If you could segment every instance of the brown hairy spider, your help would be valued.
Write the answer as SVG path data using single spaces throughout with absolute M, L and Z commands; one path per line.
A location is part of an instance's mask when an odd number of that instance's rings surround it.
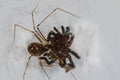
M 59 65 L 63 68 L 65 68 L 66 72 L 67 72 L 71 69 L 75 67 L 75 66 L 72 59 L 70 54 L 68 53 L 70 53 L 76 57 L 78 59 L 80 59 L 80 57 L 77 53 L 73 51 L 69 48 L 71 45 L 73 41 L 74 37 L 72 33 L 70 32 L 70 28 L 68 27 L 66 27 L 66 31 L 63 26 L 61 26 L 62 32 L 62 33 L 55 27 L 54 26 L 54 31 L 50 31 L 48 35 L 47 40 L 50 44 L 49 45 L 50 47 L 49 48 L 61 59 L 64 63 L 63 65 L 60 61 Z M 47 64 L 51 64 L 57 60 L 54 56 L 54 55 L 50 53 L 46 53 L 44 56 L 40 57 L 40 59 L 44 59 L 47 63 Z M 67 65 L 66 59 L 70 60 L 69 61 L 69 62 Z M 51 56 L 51 58 L 49 61 L 48 58 L 46 57 Z
M 43 66 L 42 61 L 43 60 L 49 65 L 53 63 L 57 60 L 58 60 L 60 66 L 68 71 L 71 69 L 69 68 L 73 68 L 75 67 L 70 55 L 67 53 L 70 53 L 74 55 L 75 57 L 79 59 L 80 57 L 73 51 L 69 48 L 73 40 L 74 36 L 70 32 L 69 33 L 70 29 L 69 27 L 66 27 L 66 32 L 63 26 L 61 26 L 62 30 L 62 33 L 59 32 L 57 28 L 54 27 L 54 31 L 55 31 L 57 32 L 50 31 L 50 33 L 48 35 L 47 39 L 44 37 L 39 28 L 40 25 L 50 16 L 56 11 L 59 10 L 69 14 L 77 18 L 81 18 L 69 12 L 59 8 L 54 9 L 50 14 L 49 12 L 49 15 L 44 18 L 38 25 L 35 25 L 34 21 L 34 17 L 33 14 L 35 10 L 38 7 L 35 7 L 32 12 L 32 18 L 33 30 L 30 30 L 26 28 L 23 26 L 16 24 L 15 23 L 14 30 L 14 35 L 13 44 L 15 41 L 15 35 L 16 27 L 18 27 L 30 32 L 40 41 L 38 42 L 32 42 L 32 43 L 28 45 L 28 51 L 31 56 L 30 56 L 26 65 L 26 66 L 23 76 L 23 80 L 25 80 L 25 76 L 27 68 L 28 68 L 29 62 L 32 56 L 34 56 L 38 57 L 39 63 L 44 72 L 48 78 L 50 80 L 50 78 L 45 70 Z M 69 59 L 70 63 L 67 64 L 66 61 L 66 59 Z M 75 80 L 76 80 L 73 74 L 72 74 Z

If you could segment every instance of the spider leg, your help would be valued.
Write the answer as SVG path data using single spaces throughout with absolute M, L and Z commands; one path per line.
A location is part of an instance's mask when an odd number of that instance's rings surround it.
M 39 64 L 44 72 L 48 79 L 49 80 L 50 80 L 50 78 L 47 73 L 45 69 L 44 70 L 43 65 L 41 59 L 37 59 L 39 60 Z
M 50 49 L 51 55 L 52 53 L 54 57 L 58 60 L 59 60 L 59 61 L 61 65 L 65 65 L 64 60 L 61 59 L 60 56 L 59 56 L 56 54 L 51 50 Z
M 38 58 L 41 59 L 45 60 L 45 62 L 49 65 L 50 65 L 56 61 L 56 60 L 53 56 L 53 55 L 49 53 L 45 53 L 42 57 Z M 49 61 L 48 59 L 49 57 Z
M 16 31 L 16 27 L 18 27 L 22 29 L 30 32 L 34 34 L 35 34 L 34 31 L 28 29 L 23 26 L 22 26 L 18 24 L 14 24 L 14 30 L 13 39 L 13 43 L 11 44 L 14 44 L 15 40 L 15 38 L 16 34 L 15 36 Z
M 80 59 L 80 57 L 77 53 L 70 49 L 68 49 L 69 52 L 78 59 Z
M 72 43 L 74 38 L 74 36 L 73 34 L 70 38 L 69 43 Z
M 32 56 L 30 56 L 26 65 L 25 70 L 23 76 L 23 80 L 25 80 L 25 76 L 29 63 L 30 60 Z
M 36 6 L 31 13 L 32 17 L 32 20 L 33 28 L 35 31 L 35 24 L 34 17 L 34 13 L 38 5 L 36 5 Z
M 56 59 L 48 60 L 48 58 L 46 57 L 40 57 L 40 59 L 45 60 L 45 62 L 49 65 L 50 65 L 56 61 Z
M 66 60 L 65 59 L 61 59 L 63 61 L 63 63 L 59 62 L 59 66 L 63 68 L 65 67 L 66 64 Z M 64 64 L 63 63 L 64 63 Z
M 50 31 L 48 34 L 47 39 L 48 42 L 52 37 L 53 35 L 54 37 L 56 33 L 54 31 Z
M 61 27 L 63 35 L 65 32 L 65 30 L 63 25 Z
M 36 27 L 39 29 L 39 26 L 49 17 L 55 12 L 58 10 L 59 10 L 68 14 L 73 16 L 77 18 L 81 18 L 80 17 L 72 13 L 67 11 L 60 8 L 57 8 L 55 9 L 48 14 Z
M 55 27 L 53 27 L 56 32 L 60 34 L 62 33 Z
M 75 67 L 75 66 L 72 60 L 71 55 L 67 54 L 67 56 L 62 55 L 65 53 L 61 54 L 57 53 L 58 56 L 60 57 L 64 64 L 63 65 L 60 61 L 59 64 L 59 66 L 65 69 L 66 73 L 67 72 Z M 69 63 L 65 61 L 68 59 L 69 61 Z
M 70 47 L 73 41 L 74 37 L 73 34 L 70 38 L 70 41 L 69 39 L 67 45 L 69 48 L 69 45 Z
M 66 27 L 66 32 L 67 34 L 70 30 L 70 28 L 68 27 Z
M 74 80 L 78 80 L 77 79 L 74 74 L 70 71 L 71 75 L 73 76 Z
M 14 44 L 15 40 L 16 27 L 18 27 L 25 30 L 30 32 L 34 34 L 37 39 L 42 43 L 46 43 L 44 42 L 46 41 L 43 35 L 41 34 L 43 33 L 40 34 L 36 31 L 35 26 L 33 14 L 36 8 L 36 6 L 32 12 L 32 19 L 33 27 L 34 31 L 28 29 L 23 26 L 22 26 L 18 24 L 14 24 L 14 30 L 13 43 L 11 44 Z
M 75 66 L 72 59 L 71 55 L 68 54 L 67 57 L 69 61 L 68 65 L 67 63 L 66 72 L 67 72 L 72 69 L 76 67 Z
M 40 34 L 35 34 L 37 33 L 33 31 L 26 28 L 25 27 L 18 24 L 14 24 L 14 32 L 13 39 L 13 43 L 11 44 L 14 44 L 15 40 L 15 38 L 16 34 L 15 36 L 16 31 L 16 27 L 18 27 L 22 29 L 30 32 L 35 35 L 35 36 L 41 43 L 45 42 L 42 38 L 42 37 L 38 35 Z

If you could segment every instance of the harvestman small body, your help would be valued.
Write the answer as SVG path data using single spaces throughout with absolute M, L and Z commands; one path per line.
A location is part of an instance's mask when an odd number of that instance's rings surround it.
M 28 47 L 28 51 L 31 56 L 30 56 L 26 65 L 26 66 L 23 76 L 23 80 L 25 80 L 25 76 L 27 68 L 28 68 L 29 62 L 32 56 L 34 56 L 38 57 L 39 63 L 44 72 L 49 80 L 50 80 L 50 78 L 44 68 L 42 62 L 40 58 L 41 55 L 45 53 L 43 52 L 50 51 L 51 54 L 55 56 L 55 57 L 62 65 L 66 65 L 59 56 L 52 51 L 49 47 L 49 43 L 45 37 L 44 37 L 39 28 L 40 25 L 49 17 L 56 11 L 59 10 L 73 16 L 77 18 L 81 18 L 78 16 L 74 15 L 74 14 L 64 10 L 60 8 L 57 8 L 55 9 L 46 16 L 40 23 L 36 26 L 34 22 L 34 15 L 33 14 L 37 7 L 35 7 L 32 12 L 32 18 L 33 30 L 28 29 L 23 26 L 19 25 L 20 24 L 15 24 L 14 27 L 14 33 L 13 44 L 15 41 L 15 35 L 16 27 L 18 27 L 30 32 L 33 34 L 34 34 L 34 35 L 39 41 L 40 42 L 35 42 L 31 43 Z M 75 80 L 77 80 L 73 74 L 72 71 L 71 73 Z M 62 28 L 64 31 L 63 27 Z M 79 55 L 78 58 L 79 60 Z M 65 68 L 64 66 L 63 68 Z

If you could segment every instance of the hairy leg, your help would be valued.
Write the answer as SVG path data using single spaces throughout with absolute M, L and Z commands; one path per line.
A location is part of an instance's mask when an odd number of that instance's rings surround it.
M 48 58 L 46 57 L 40 57 L 39 59 L 45 60 L 45 62 L 49 65 L 50 65 L 56 61 L 55 59 L 48 60 Z
M 56 32 L 60 34 L 62 33 L 55 27 L 53 27 Z
M 67 34 L 70 30 L 70 28 L 68 27 L 66 27 L 66 32 Z
M 75 36 L 71 36 L 67 43 L 66 42 L 66 46 L 70 47 L 73 41 L 74 37 Z
M 80 59 L 80 56 L 74 51 L 70 49 L 69 48 L 69 52 L 78 59 Z
M 56 33 L 54 31 L 50 31 L 48 34 L 47 39 L 48 42 L 52 37 L 53 36 L 54 37 Z
M 61 27 L 63 35 L 65 32 L 65 30 L 63 25 Z
M 56 59 L 57 58 L 53 57 L 53 55 L 49 53 L 45 53 L 42 57 L 38 58 L 46 61 L 45 62 L 49 65 L 50 65 L 56 61 Z
M 75 68 L 74 62 L 73 61 L 71 55 L 68 54 L 67 59 L 69 60 L 69 64 L 68 62 L 66 66 L 68 66 L 66 68 L 66 72 L 67 72 L 72 69 Z

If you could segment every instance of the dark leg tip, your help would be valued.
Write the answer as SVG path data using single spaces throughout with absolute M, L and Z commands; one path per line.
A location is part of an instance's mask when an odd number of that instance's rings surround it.
M 65 67 L 65 72 L 69 72 L 71 70 L 75 68 L 75 66 L 71 64 L 68 64 L 66 68 Z
M 70 31 L 70 27 L 66 27 L 66 32 L 69 32 Z
M 77 56 L 78 59 L 81 59 L 81 56 Z

